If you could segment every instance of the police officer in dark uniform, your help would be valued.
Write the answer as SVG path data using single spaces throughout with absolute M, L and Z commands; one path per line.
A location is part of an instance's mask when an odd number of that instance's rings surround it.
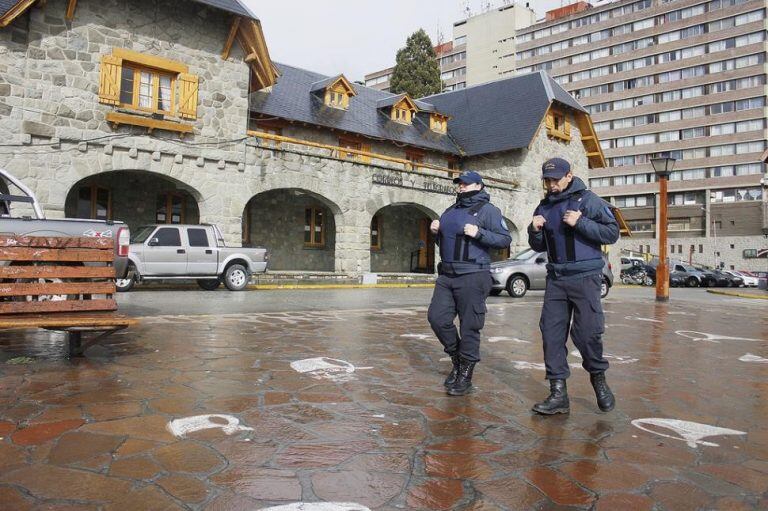
M 512 240 L 500 210 L 491 204 L 480 175 L 472 171 L 466 171 L 453 180 L 459 187 L 456 203 L 445 211 L 440 219 L 432 222 L 431 229 L 440 248 L 439 274 L 428 313 L 429 323 L 453 363 L 452 371 L 444 382 L 448 395 L 465 395 L 472 389 L 471 380 L 475 364 L 480 360 L 480 332 L 484 324 L 486 309 L 485 301 L 491 290 L 492 282 L 490 275 L 490 248 L 507 248 Z M 458 313 L 460 333 L 453 323 Z
M 547 379 L 550 383 L 550 395 L 543 401 L 534 405 L 533 411 L 543 414 L 569 413 L 569 408 L 566 381 L 570 374 L 566 344 L 569 333 L 583 360 L 582 365 L 589 373 L 600 410 L 609 411 L 614 407 L 615 399 L 604 377 L 609 364 L 603 356 L 602 337 L 604 330 L 604 316 L 601 301 L 602 270 L 604 263 L 600 245 L 615 243 L 619 237 L 619 227 L 608 204 L 591 191 L 587 190 L 583 181 L 572 174 L 570 164 L 562 158 L 554 158 L 545 162 L 542 167 L 546 195 L 535 210 L 532 222 L 528 228 L 529 245 L 534 250 L 548 252 L 547 280 L 540 325 L 542 335 Z

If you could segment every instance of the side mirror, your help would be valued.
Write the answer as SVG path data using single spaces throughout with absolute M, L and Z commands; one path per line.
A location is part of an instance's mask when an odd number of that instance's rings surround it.
M 546 257 L 542 256 L 540 256 L 534 261 L 538 264 L 542 264 L 546 262 Z
M 159 244 L 159 239 L 157 238 L 153 238 L 149 240 L 148 245 L 149 246 L 155 246 Z

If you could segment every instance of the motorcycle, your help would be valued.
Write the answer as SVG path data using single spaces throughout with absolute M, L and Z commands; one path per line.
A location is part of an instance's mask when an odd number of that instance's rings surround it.
M 653 285 L 653 280 L 641 266 L 637 265 L 621 273 L 621 280 L 623 284 L 630 285 L 644 285 L 648 286 Z

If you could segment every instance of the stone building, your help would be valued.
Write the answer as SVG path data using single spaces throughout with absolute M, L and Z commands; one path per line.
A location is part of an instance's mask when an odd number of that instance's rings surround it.
M 271 269 L 280 270 L 336 271 L 341 273 L 434 271 L 434 245 L 426 226 L 454 201 L 452 179 L 461 169 L 472 168 L 484 174 L 491 195 L 513 230 L 512 252 L 525 246 L 524 229 L 541 194 L 540 165 L 546 157 L 561 156 L 571 160 L 577 173 L 585 176 L 589 167 L 603 165 L 602 153 L 585 110 L 546 74 L 536 73 L 416 100 L 350 83 L 343 75 L 331 77 L 271 62 L 258 19 L 236 0 L 50 0 L 46 2 L 0 2 L 0 164 L 35 190 L 48 215 L 126 220 L 133 229 L 145 223 L 218 223 L 228 244 L 266 245 L 272 254 Z

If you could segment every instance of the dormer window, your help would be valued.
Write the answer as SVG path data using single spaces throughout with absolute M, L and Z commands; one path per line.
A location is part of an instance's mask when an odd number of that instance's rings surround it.
M 396 121 L 405 124 L 410 124 L 412 120 L 411 111 L 406 108 L 393 107 L 393 111 L 392 118 Z
M 349 106 L 350 97 L 357 95 L 352 85 L 342 74 L 338 76 L 320 81 L 312 85 L 311 92 L 322 97 L 324 105 L 333 108 L 346 110 Z
M 447 133 L 447 127 L 448 117 L 438 114 L 430 114 L 430 128 L 433 132 L 441 134 Z

